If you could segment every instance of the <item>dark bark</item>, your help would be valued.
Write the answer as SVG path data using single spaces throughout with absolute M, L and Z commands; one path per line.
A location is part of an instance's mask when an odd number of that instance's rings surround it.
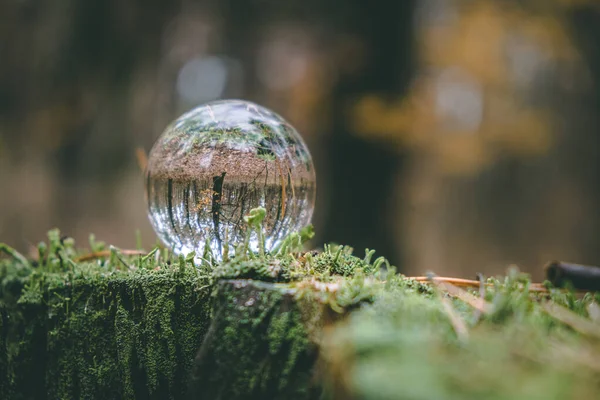
M 546 277 L 555 287 L 562 287 L 566 285 L 572 285 L 573 289 L 596 291 L 600 291 L 600 267 L 575 264 L 557 261 L 553 261 L 546 266 Z
M 355 11 L 348 17 L 346 30 L 364 44 L 366 51 L 364 68 L 356 75 L 342 76 L 332 94 L 333 114 L 333 132 L 327 144 L 328 164 L 324 168 L 329 171 L 330 202 L 325 213 L 324 229 L 318 239 L 319 243 L 328 242 L 346 243 L 361 251 L 365 248 L 376 248 L 398 266 L 402 257 L 397 250 L 399 241 L 391 230 L 389 201 L 393 193 L 395 177 L 401 172 L 405 156 L 387 146 L 355 136 L 349 123 L 352 102 L 367 94 L 377 94 L 389 99 L 400 97 L 405 89 L 409 80 L 412 61 L 411 55 L 413 2 L 384 2 L 377 5 L 364 1 L 354 1 L 346 7 Z

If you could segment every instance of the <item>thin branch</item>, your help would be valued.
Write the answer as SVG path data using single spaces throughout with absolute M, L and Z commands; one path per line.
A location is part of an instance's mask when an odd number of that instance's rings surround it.
M 88 261 L 100 258 L 110 257 L 111 253 L 110 250 L 104 250 L 106 251 L 93 252 L 79 257 L 74 260 L 77 262 Z M 122 255 L 131 256 L 143 256 L 147 254 L 147 252 L 140 250 L 118 250 Z
M 596 266 L 584 265 L 569 263 L 558 261 L 552 261 L 545 267 L 546 277 L 555 287 L 562 287 L 570 283 L 574 288 L 584 290 L 595 291 L 600 290 L 600 267 Z
M 479 288 L 481 283 L 477 280 L 464 279 L 460 278 L 444 277 L 435 277 L 436 281 L 444 282 L 445 283 L 449 283 L 457 287 L 470 288 Z M 531 283 L 529 287 L 529 291 L 534 292 L 547 293 L 548 291 L 544 285 L 540 283 Z M 427 276 L 416 276 L 412 277 L 407 277 L 407 279 L 411 279 L 420 282 L 428 282 L 429 280 Z M 491 284 L 486 284 L 486 286 L 494 286 Z

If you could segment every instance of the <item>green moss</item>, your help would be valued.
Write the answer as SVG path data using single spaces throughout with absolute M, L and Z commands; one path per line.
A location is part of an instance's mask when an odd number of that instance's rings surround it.
M 101 261 L 74 263 L 71 257 L 76 255 L 69 246 L 58 239 L 56 232 L 51 232 L 47 253 L 43 255 L 38 267 L 20 266 L 17 270 L 11 262 L 1 261 L 0 308 L 10 321 L 2 331 L 4 352 L 7 361 L 1 377 L 3 391 L 11 398 L 45 397 L 67 399 L 90 398 L 176 398 L 183 394 L 196 351 L 208 327 L 210 307 L 210 292 L 206 288 L 210 279 L 188 265 L 185 269 L 162 268 L 157 270 L 147 265 L 125 270 L 119 264 Z M 129 257 L 126 262 L 132 265 L 140 261 Z
M 317 389 L 312 381 L 312 368 L 316 359 L 316 348 L 310 341 L 296 304 L 293 291 L 289 285 L 281 284 L 268 284 L 252 281 L 233 280 L 221 282 L 217 291 L 216 304 L 211 329 L 201 347 L 194 373 L 195 391 L 202 394 L 202 398 L 219 399 L 241 398 L 298 399 L 308 399 Z
M 530 278 L 512 269 L 505 278 L 491 279 L 483 297 L 492 307 L 482 315 L 463 301 L 445 296 L 430 286 L 396 274 L 393 267 L 367 249 L 363 258 L 354 256 L 351 247 L 326 245 L 322 252 L 302 252 L 302 244 L 312 236 L 311 229 L 289 235 L 272 254 L 255 254 L 240 245 L 234 258 L 218 266 L 206 261 L 195 267 L 192 257 L 174 257 L 165 249 L 155 249 L 144 256 L 128 256 L 111 246 L 108 257 L 81 262 L 72 240 L 62 240 L 59 231 L 50 231 L 48 243 L 40 244 L 38 260 L 27 259 L 6 246 L 1 247 L 9 258 L 0 260 L 0 399 L 54 398 L 59 399 L 99 398 L 212 399 L 283 399 L 344 398 L 371 399 L 407 398 L 416 399 L 464 399 L 593 398 L 598 391 L 600 342 L 592 336 L 583 336 L 545 312 L 544 303 L 551 300 L 590 322 L 588 308 L 599 296 L 578 296 L 568 291 L 552 289 L 545 299 L 529 291 Z M 261 229 L 261 212 L 255 212 L 247 219 L 251 229 Z M 448 311 L 447 305 L 466 328 L 468 334 L 457 334 L 456 322 Z M 91 236 L 90 247 L 97 253 L 107 247 Z
M 527 290 L 528 278 L 520 274 L 512 275 L 501 281 L 489 280 L 494 285 L 487 290 L 486 297 L 494 307 L 479 319 L 473 318 L 474 310 L 458 300 L 453 300 L 453 307 L 468 329 L 468 340 L 462 340 L 457 336 L 450 319 L 437 296 L 425 295 L 413 290 L 402 277 L 390 278 L 383 289 L 375 292 L 373 301 L 365 303 L 345 320 L 335 325 L 325 339 L 324 356 L 334 397 L 349 393 L 360 399 L 382 399 L 399 398 L 422 399 L 440 398 L 449 399 L 531 399 L 594 398 L 600 388 L 597 368 L 590 364 L 589 357 L 596 360 L 599 342 L 592 338 L 586 338 L 555 320 L 543 310 L 543 298 Z M 587 317 L 585 310 L 592 300 L 591 296 L 578 298 L 572 294 L 555 291 L 550 298 Z

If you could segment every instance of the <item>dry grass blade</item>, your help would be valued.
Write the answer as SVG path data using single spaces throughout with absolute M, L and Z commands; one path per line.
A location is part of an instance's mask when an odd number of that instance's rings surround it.
M 139 147 L 137 148 L 136 149 L 136 157 L 138 165 L 141 171 L 144 172 L 146 169 L 148 162 L 148 158 L 146 153 L 143 148 Z
M 453 308 L 449 300 L 443 296 L 439 293 L 438 293 L 440 300 L 447 315 L 458 337 L 461 341 L 465 341 L 469 339 L 469 334 L 468 329 L 464 321 Z
M 548 302 L 543 305 L 544 310 L 551 316 L 569 326 L 575 330 L 585 335 L 600 338 L 600 325 L 575 313 L 564 307 L 552 302 Z
M 456 333 L 459 340 L 464 341 L 468 340 L 469 336 L 468 329 L 463 319 L 455 311 L 450 302 L 447 298 L 442 295 L 441 291 L 438 290 L 437 293 L 439 299 Z M 454 290 L 450 287 L 451 285 L 438 282 L 435 280 L 437 279 L 433 273 L 428 276 L 428 281 L 433 283 L 438 289 L 445 290 L 448 294 L 452 295 L 448 289 L 450 289 L 456 293 L 456 290 Z M 462 289 L 454 288 L 460 291 Z
M 580 348 L 576 349 L 571 346 L 566 345 L 557 341 L 552 341 L 549 347 L 555 358 L 560 357 L 566 358 L 572 362 L 580 365 L 580 366 L 589 368 L 596 371 L 600 371 L 600 359 L 595 348 L 581 344 L 580 343 Z
M 480 283 L 479 290 L 480 299 L 485 302 L 485 297 L 486 291 L 485 280 L 484 276 L 480 273 L 478 273 L 477 276 Z M 480 309 L 476 308 L 475 307 L 474 314 L 474 323 L 476 324 L 480 319 L 483 314 L 483 313 Z
M 580 343 L 578 349 L 552 338 L 548 343 L 544 351 L 529 351 L 525 348 L 521 347 L 512 348 L 510 354 L 538 364 L 547 365 L 552 365 L 572 372 L 575 364 L 575 368 L 579 367 L 588 368 L 600 373 L 600 358 L 597 354 L 597 349 L 587 345 Z
M 452 284 L 434 277 L 432 281 L 439 288 L 448 292 L 451 296 L 455 297 L 468 304 L 480 312 L 485 314 L 491 312 L 493 306 L 482 298 L 476 296 Z
M 596 301 L 590 303 L 587 307 L 587 311 L 590 318 L 590 319 L 596 323 L 600 323 L 600 307 Z

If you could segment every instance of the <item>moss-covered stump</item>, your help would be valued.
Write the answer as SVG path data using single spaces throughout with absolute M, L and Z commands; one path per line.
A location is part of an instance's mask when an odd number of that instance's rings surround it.
M 105 250 L 103 245 L 91 240 L 92 253 L 76 251 L 71 239 L 60 239 L 57 231 L 49 233 L 49 244 L 40 243 L 38 260 L 28 260 L 3 244 L 1 248 L 13 258 L 0 259 L 0 398 L 5 399 L 110 399 L 167 399 L 190 398 L 231 399 L 274 398 L 299 399 L 317 398 L 321 393 L 313 372 L 317 354 L 316 347 L 309 337 L 307 309 L 314 318 L 319 307 L 300 310 L 296 283 L 309 276 L 310 271 L 299 268 L 296 249 L 303 243 L 300 235 L 292 236 L 278 256 L 259 256 L 243 250 L 231 261 L 217 267 L 207 261 L 195 266 L 193 255 L 188 258 L 175 257 L 166 250 L 154 250 L 148 254 L 115 249 Z
M 238 399 L 243 398 L 266 399 L 306 399 L 317 398 L 320 392 L 313 371 L 317 355 L 316 346 L 309 340 L 309 334 L 295 298 L 294 289 L 290 289 L 290 285 L 247 280 L 226 280 L 218 283 L 212 323 L 197 355 L 191 383 L 190 399 Z
M 10 257 L 0 260 L 0 399 L 8 399 L 320 399 L 562 399 L 597 398 L 600 390 L 600 311 L 595 295 L 580 296 L 549 287 L 545 294 L 532 291 L 527 277 L 512 270 L 506 278 L 487 280 L 483 291 L 469 292 L 434 281 L 426 285 L 396 274 L 382 257 L 372 261 L 373 251 L 367 251 L 364 258 L 354 257 L 350 248 L 326 245 L 322 252 L 300 253 L 303 234 L 292 234 L 275 254 L 253 254 L 240 246 L 234 258 L 217 266 L 204 258 L 201 265 L 195 265 L 195 257 L 173 257 L 168 251 L 155 249 L 150 254 L 104 249 L 92 240 L 92 254 L 76 251 L 71 240 L 61 240 L 57 232 L 51 232 L 49 244 L 40 245 L 38 259 L 26 259 L 6 246 L 0 246 Z
M 2 298 L 2 346 L 4 362 L 0 379 L 0 397 L 4 399 L 156 398 L 161 399 L 180 397 L 184 394 L 192 361 L 209 326 L 210 294 L 205 278 L 200 278 L 190 269 L 182 271 L 174 270 L 100 273 L 96 270 L 75 269 L 69 273 L 55 273 L 32 270 L 27 276 L 18 277 L 7 272 L 5 268 L 0 275 L 3 279 L 0 291 Z

